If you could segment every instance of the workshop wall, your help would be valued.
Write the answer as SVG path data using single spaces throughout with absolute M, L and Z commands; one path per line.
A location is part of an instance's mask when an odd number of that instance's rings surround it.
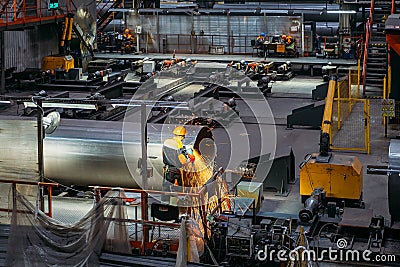
M 5 62 L 5 69 L 15 67 L 17 72 L 23 71 L 27 68 L 40 68 L 42 59 L 45 55 L 58 54 L 58 37 L 55 25 L 50 24 L 46 25 L 41 25 L 36 28 L 22 31 L 4 31 L 5 39 Z
M 188 14 L 166 15 L 128 15 L 126 18 L 126 26 L 132 30 L 138 25 L 142 26 L 142 32 L 140 36 L 140 47 L 150 52 L 170 52 L 174 50 L 181 53 L 208 53 L 210 46 L 222 46 L 225 53 L 252 53 L 252 49 L 250 44 L 251 40 L 256 38 L 262 31 L 269 35 L 282 34 L 291 35 L 296 39 L 298 48 L 301 49 L 301 17 L 277 16 L 253 16 L 237 15 L 233 16 L 221 15 L 193 15 L 189 13 Z

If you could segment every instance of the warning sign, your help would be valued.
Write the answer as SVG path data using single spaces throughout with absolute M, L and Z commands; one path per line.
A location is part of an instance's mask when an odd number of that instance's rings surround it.
M 385 117 L 395 117 L 395 100 L 393 99 L 385 99 L 383 100 L 382 101 L 382 116 Z

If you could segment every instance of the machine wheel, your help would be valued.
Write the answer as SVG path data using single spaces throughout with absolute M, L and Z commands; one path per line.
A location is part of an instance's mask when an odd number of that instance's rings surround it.
M 398 173 L 393 173 L 389 175 L 388 180 L 388 192 L 389 208 L 389 212 L 393 221 L 399 221 L 400 219 L 400 207 L 399 198 L 398 200 L 400 193 L 400 177 Z

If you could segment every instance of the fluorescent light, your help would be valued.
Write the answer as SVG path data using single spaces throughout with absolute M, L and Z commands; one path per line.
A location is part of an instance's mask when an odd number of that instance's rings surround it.
M 274 10 L 264 9 L 260 11 L 262 12 L 260 13 L 271 14 L 288 14 L 288 10 L 282 9 L 284 10 L 279 9 L 281 10 Z
M 79 104 L 61 103 L 47 103 L 45 102 L 41 104 L 43 108 L 60 108 L 79 109 L 92 110 L 96 110 L 96 106 L 93 104 Z M 31 108 L 35 108 L 38 106 L 32 102 L 24 102 L 24 107 L 27 108 L 27 107 Z
M 1 100 L 0 99 L 0 104 L 11 104 L 11 101 Z
M 126 13 L 124 12 L 132 13 L 136 11 L 132 9 L 118 8 L 111 8 L 107 11 L 112 12 L 121 12 Z
M 354 14 L 357 12 L 354 10 L 327 10 L 327 14 Z

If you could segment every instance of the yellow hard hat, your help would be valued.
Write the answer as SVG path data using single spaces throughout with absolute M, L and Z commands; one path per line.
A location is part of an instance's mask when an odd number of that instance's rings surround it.
M 126 34 L 130 32 L 130 30 L 129 29 L 125 29 L 124 31 Z
M 182 126 L 178 126 L 173 130 L 173 134 L 180 136 L 185 136 L 186 134 L 186 129 Z

